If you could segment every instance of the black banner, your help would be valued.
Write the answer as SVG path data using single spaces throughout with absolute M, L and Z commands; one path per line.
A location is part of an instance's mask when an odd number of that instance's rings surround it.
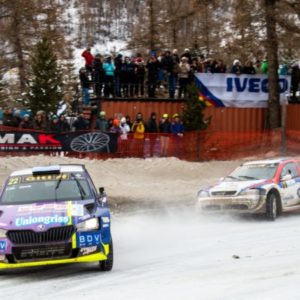
M 55 133 L 31 131 L 15 131 L 12 130 L 8 131 L 0 131 L 0 152 L 19 151 L 68 151 L 84 153 L 93 152 L 113 153 L 117 151 L 117 134 L 113 133 L 103 133 L 98 131 L 84 132 L 77 132 Z

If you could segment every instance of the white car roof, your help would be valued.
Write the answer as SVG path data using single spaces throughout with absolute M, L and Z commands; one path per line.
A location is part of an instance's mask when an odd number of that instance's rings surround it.
M 60 172 L 70 172 L 68 173 L 75 172 L 80 172 L 84 171 L 84 166 L 82 165 L 58 165 L 54 166 L 42 166 L 34 167 L 37 168 L 42 169 L 42 168 L 57 167 L 60 169 Z M 17 176 L 28 175 L 32 175 L 33 170 L 35 168 L 29 168 L 27 169 L 26 169 L 15 171 L 10 174 L 10 176 Z
M 271 159 L 267 159 L 263 160 L 251 161 L 243 163 L 243 165 L 247 165 L 264 164 L 273 164 L 280 163 L 288 159 L 289 158 L 275 158 Z

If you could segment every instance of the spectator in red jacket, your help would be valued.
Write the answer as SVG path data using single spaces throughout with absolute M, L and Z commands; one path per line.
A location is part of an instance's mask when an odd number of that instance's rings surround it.
M 81 56 L 84 57 L 85 61 L 85 65 L 86 69 L 90 72 L 92 72 L 93 60 L 94 62 L 94 57 L 91 53 L 91 49 L 89 46 L 87 49 L 82 52 Z

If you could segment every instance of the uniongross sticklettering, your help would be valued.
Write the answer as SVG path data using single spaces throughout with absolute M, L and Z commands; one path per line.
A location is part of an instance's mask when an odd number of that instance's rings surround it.
M 57 223 L 62 224 L 67 224 L 69 221 L 69 217 L 67 216 L 53 215 L 55 216 L 44 216 L 32 217 L 32 216 L 25 218 L 27 217 L 20 217 L 16 218 L 16 226 L 24 226 L 42 223 L 43 224 L 47 224 L 45 225 Z

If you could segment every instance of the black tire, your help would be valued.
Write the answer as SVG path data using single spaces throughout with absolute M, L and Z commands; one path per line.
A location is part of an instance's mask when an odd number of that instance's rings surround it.
M 266 204 L 266 215 L 267 219 L 271 221 L 275 221 L 279 211 L 278 202 L 279 204 L 278 197 L 275 192 L 271 192 L 267 195 Z
M 111 271 L 113 267 L 113 243 L 111 240 L 111 243 L 109 245 L 109 253 L 106 260 L 101 261 L 99 262 L 99 266 L 101 271 Z

